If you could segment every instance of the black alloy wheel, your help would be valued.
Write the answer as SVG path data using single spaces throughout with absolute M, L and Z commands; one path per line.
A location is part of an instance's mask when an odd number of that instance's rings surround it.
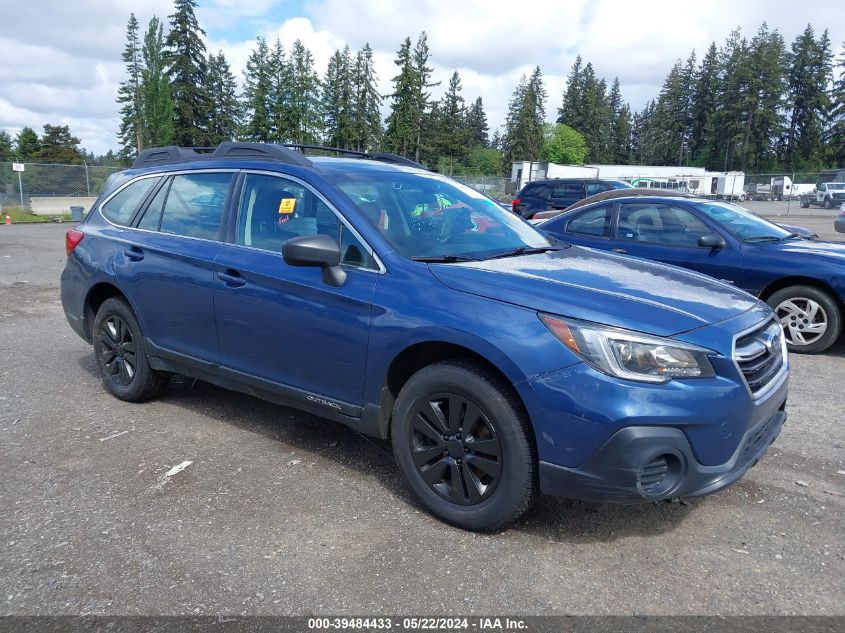
M 126 322 L 118 315 L 111 315 L 102 322 L 100 330 L 100 341 L 102 345 L 102 366 L 107 379 L 115 382 L 121 386 L 128 386 L 135 377 L 137 364 L 136 344 L 130 328 Z
M 136 316 L 129 304 L 123 298 L 113 297 L 106 300 L 98 309 L 92 328 L 92 341 L 97 364 L 106 389 L 119 399 L 134 402 L 147 400 L 160 394 L 168 382 L 168 375 L 151 369 L 149 358 L 146 353 L 141 329 Z
M 479 407 L 463 396 L 449 393 L 439 393 L 417 400 L 408 438 L 412 460 L 421 478 L 434 492 L 451 502 L 462 505 L 471 505 L 479 503 L 491 495 L 499 482 L 502 471 L 502 448 L 493 426 Z

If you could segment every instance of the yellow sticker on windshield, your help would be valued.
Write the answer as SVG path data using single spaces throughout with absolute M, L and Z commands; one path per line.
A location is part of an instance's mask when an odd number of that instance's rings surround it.
M 278 210 L 278 214 L 290 214 L 294 213 L 296 202 L 296 198 L 283 198 L 280 202 Z

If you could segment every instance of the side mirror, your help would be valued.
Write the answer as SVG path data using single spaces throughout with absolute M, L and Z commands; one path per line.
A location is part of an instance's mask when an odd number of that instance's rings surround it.
M 346 278 L 346 272 L 341 268 L 340 263 L 341 254 L 340 247 L 336 241 L 327 235 L 318 234 L 292 238 L 282 243 L 282 253 L 284 261 L 290 266 L 318 266 L 322 268 L 323 280 L 327 285 L 339 287 L 343 284 Z
M 720 249 L 725 248 L 727 244 L 723 238 L 716 234 L 706 234 L 708 235 L 703 235 L 698 238 L 698 246 L 701 247 L 716 249 Z

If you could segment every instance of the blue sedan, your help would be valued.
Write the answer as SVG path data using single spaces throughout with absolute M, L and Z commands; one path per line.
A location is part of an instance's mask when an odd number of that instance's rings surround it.
M 631 198 L 604 200 L 566 212 L 539 225 L 548 234 L 571 243 L 659 261 L 698 271 L 734 285 L 764 300 L 774 308 L 784 329 L 790 351 L 817 354 L 830 347 L 840 336 L 845 305 L 845 244 L 803 240 L 797 235 L 731 203 L 700 198 L 655 196 L 644 195 Z

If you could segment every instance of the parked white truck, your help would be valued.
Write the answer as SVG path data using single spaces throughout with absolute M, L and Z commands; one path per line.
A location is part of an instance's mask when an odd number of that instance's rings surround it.
M 821 206 L 827 209 L 838 208 L 845 202 L 845 182 L 828 182 L 824 183 L 818 183 L 812 192 L 801 196 L 799 205 L 803 208 L 808 208 L 812 205 Z

